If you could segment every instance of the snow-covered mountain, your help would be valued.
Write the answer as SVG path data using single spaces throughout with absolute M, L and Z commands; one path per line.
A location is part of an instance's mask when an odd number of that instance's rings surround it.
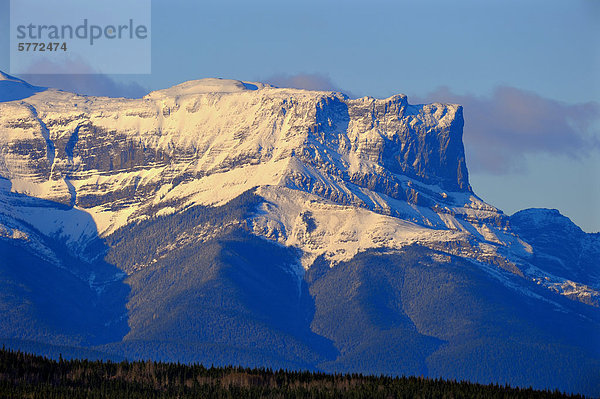
M 22 292 L 13 287 L 7 304 L 29 303 L 2 320 L 0 332 L 5 338 L 92 347 L 110 353 L 168 358 L 187 358 L 177 345 L 195 343 L 189 358 L 342 370 L 458 376 L 491 381 L 493 373 L 466 374 L 445 364 L 458 353 L 471 366 L 484 337 L 494 323 L 475 310 L 457 316 L 451 329 L 443 333 L 444 317 L 430 321 L 416 305 L 415 288 L 423 295 L 451 303 L 475 285 L 464 307 L 491 300 L 489 308 L 507 316 L 505 327 L 528 336 L 527 354 L 535 348 L 562 361 L 576 359 L 588 369 L 599 370 L 600 348 L 583 356 L 575 341 L 598 333 L 600 294 L 600 236 L 585 233 L 555 210 L 525 210 L 510 217 L 478 198 L 469 184 L 462 135 L 462 107 L 451 104 L 410 105 L 406 96 L 351 99 L 341 93 L 278 88 L 260 83 L 218 79 L 192 81 L 136 99 L 88 97 L 51 89 L 34 88 L 21 80 L 0 74 L 0 234 L 9 284 L 36 287 Z M 44 275 L 22 277 L 29 264 L 35 264 L 39 274 L 52 273 L 59 286 L 69 284 L 92 298 L 85 304 L 100 316 L 61 330 L 53 317 L 38 325 L 36 290 L 43 290 Z M 590 392 L 599 386 L 577 367 L 561 386 Z M 373 360 L 374 354 L 414 335 L 402 348 L 413 354 L 402 360 Z M 356 313 L 367 312 L 364 327 L 339 317 L 346 305 L 358 300 Z M 519 302 L 550 318 L 531 330 L 522 326 L 533 315 L 522 312 Z M 580 333 L 549 333 L 545 329 L 567 321 L 581 323 Z M 402 261 L 403 276 L 380 277 L 392 272 L 381 263 L 384 257 L 390 268 Z M 242 333 L 249 323 L 268 344 L 254 341 Z M 497 370 L 499 381 L 528 384 L 523 381 Z M 542 372 L 530 382 L 539 385 L 552 383 Z M 438 271 L 433 286 L 422 279 L 434 269 Z M 409 264 L 420 270 L 409 280 Z M 56 306 L 68 309 L 70 301 L 58 301 Z M 169 348 L 157 353 L 157 341 Z M 28 263 L 14 253 L 25 251 Z M 374 328 L 379 332 L 369 337 L 364 332 Z M 555 357 L 559 347 L 569 355 Z M 90 332 L 103 324 L 103 333 Z M 183 334 L 179 323 L 192 335 Z
M 38 92 L 45 90 L 45 88 L 33 86 L 22 80 L 6 74 L 0 71 L 0 102 L 20 100 L 29 97 Z

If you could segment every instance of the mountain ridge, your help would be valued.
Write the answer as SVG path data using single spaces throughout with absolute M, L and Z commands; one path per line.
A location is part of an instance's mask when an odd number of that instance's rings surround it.
M 3 135 L 0 174 L 10 182 L 9 190 L 74 206 L 91 215 L 93 222 L 73 231 L 72 244 L 81 246 L 80 236 L 108 235 L 120 227 L 155 214 L 169 214 L 194 205 L 220 205 L 255 187 L 276 205 L 249 221 L 255 233 L 304 250 L 303 267 L 321 255 L 336 263 L 368 248 L 389 245 L 395 248 L 425 237 L 431 247 L 448 251 L 492 263 L 560 291 L 564 281 L 555 277 L 540 279 L 540 271 L 527 264 L 533 250 L 510 229 L 510 217 L 476 197 L 469 184 L 462 141 L 462 106 L 441 104 L 410 105 L 403 94 L 380 100 L 369 97 L 352 100 L 340 93 L 278 88 L 260 83 L 220 79 L 203 79 L 156 91 L 139 100 L 87 97 L 53 90 L 36 93 L 27 100 L 0 102 L 0 127 L 9 135 Z M 304 221 L 284 219 L 278 208 L 294 208 L 305 216 L 314 211 L 299 211 L 312 195 L 332 203 L 326 214 L 337 213 L 343 220 L 345 207 L 359 207 L 392 218 L 380 219 L 384 230 L 358 232 L 351 224 L 340 230 L 330 216 L 315 222 L 326 229 L 318 233 L 322 239 L 342 234 L 348 244 L 332 248 L 332 239 L 315 243 L 311 232 L 303 232 Z M 583 296 L 598 297 L 598 291 L 571 281 Z M 66 232 L 59 219 L 44 226 L 48 233 Z M 356 236 L 387 236 L 379 243 Z M 410 225 L 389 231 L 399 218 Z M 421 231 L 406 242 L 406 231 Z M 301 204 L 293 205 L 286 198 L 295 197 Z M 596 276 L 587 283 L 598 287 Z M 273 194 L 282 190 L 290 195 Z
M 182 360 L 211 359 L 220 364 L 235 362 L 340 371 L 367 369 L 373 372 L 452 376 L 482 381 L 502 381 L 550 386 L 562 363 L 572 367 L 559 384 L 574 391 L 600 392 L 588 370 L 599 370 L 600 355 L 592 337 L 599 331 L 600 279 L 597 263 L 600 241 L 554 211 L 528 210 L 509 216 L 476 196 L 469 183 L 462 137 L 462 106 L 442 103 L 411 105 L 404 94 L 380 100 L 368 97 L 353 100 L 340 93 L 279 88 L 255 82 L 205 78 L 157 91 L 137 100 L 82 96 L 49 89 L 18 99 L 0 102 L 0 240 L 11 261 L 3 266 L 7 275 L 0 307 L 19 309 L 0 321 L 0 337 L 12 340 L 35 338 L 50 345 L 80 346 L 121 356 Z M 36 310 L 51 300 L 59 309 L 85 308 L 68 297 L 46 297 L 66 284 L 89 300 L 90 314 L 77 323 L 78 337 L 69 337 L 70 319 L 35 318 Z M 34 275 L 18 255 L 22 250 L 37 267 Z M 492 363 L 485 370 L 476 365 L 483 358 Z M 526 370 L 528 363 L 541 365 L 542 371 Z M 572 332 L 565 325 L 581 326 Z M 54 288 L 39 291 L 46 283 Z

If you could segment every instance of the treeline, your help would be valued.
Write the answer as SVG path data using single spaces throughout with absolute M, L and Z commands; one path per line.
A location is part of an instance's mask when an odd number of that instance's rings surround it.
M 1 348 L 0 353 L 0 397 L 7 398 L 229 398 L 463 398 L 581 398 L 581 395 L 568 395 L 558 392 L 523 389 L 497 385 L 484 385 L 415 377 L 404 377 L 366 376 L 359 374 L 331 374 L 303 371 L 275 371 L 268 369 L 250 369 L 238 367 L 208 368 L 197 364 L 189 365 L 148 361 L 122 362 L 52 359 Z

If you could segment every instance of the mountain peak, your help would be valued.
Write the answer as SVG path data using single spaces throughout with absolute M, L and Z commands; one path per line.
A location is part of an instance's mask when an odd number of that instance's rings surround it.
M 25 82 L 8 74 L 7 74 L 0 70 L 0 81 L 18 81 Z
M 31 96 L 34 94 L 45 90 L 45 88 L 33 86 L 23 80 L 7 74 L 1 71 L 0 72 L 0 102 L 4 102 L 20 100 Z
M 541 208 L 529 208 L 517 212 L 510 217 L 511 223 L 531 229 L 539 230 L 540 229 L 545 229 L 551 226 L 557 229 L 560 225 L 560 229 L 572 233 L 584 233 L 581 229 L 567 217 L 561 214 L 559 210 L 555 209 Z

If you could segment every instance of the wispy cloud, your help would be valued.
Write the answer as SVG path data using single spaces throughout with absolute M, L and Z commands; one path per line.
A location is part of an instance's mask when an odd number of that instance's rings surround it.
M 500 174 L 517 171 L 524 168 L 525 155 L 543 153 L 575 159 L 582 159 L 592 152 L 600 149 L 600 137 L 598 131 L 600 124 L 600 104 L 595 102 L 576 104 L 567 104 L 540 96 L 535 93 L 511 87 L 504 86 L 496 88 L 491 96 L 487 97 L 468 95 L 458 95 L 445 88 L 441 88 L 417 101 L 428 102 L 435 101 L 457 103 L 463 105 L 465 122 L 464 139 L 469 166 L 472 171 Z
M 137 83 L 128 83 L 118 82 L 105 75 L 70 75 L 20 75 L 21 78 L 33 85 L 60 89 L 66 91 L 84 95 L 134 98 L 138 98 L 143 96 L 149 92 Z
M 37 71 L 42 70 L 50 72 L 57 72 L 52 74 L 22 74 L 18 76 L 24 80 L 33 85 L 59 89 L 84 95 L 116 97 L 137 98 L 141 97 L 148 93 L 146 89 L 137 83 L 133 82 L 119 82 L 104 74 L 98 74 L 89 66 L 83 62 L 75 61 L 70 61 L 68 65 L 61 65 L 44 60 L 44 65 L 36 64 L 32 70 Z M 66 71 L 74 73 L 62 73 Z

